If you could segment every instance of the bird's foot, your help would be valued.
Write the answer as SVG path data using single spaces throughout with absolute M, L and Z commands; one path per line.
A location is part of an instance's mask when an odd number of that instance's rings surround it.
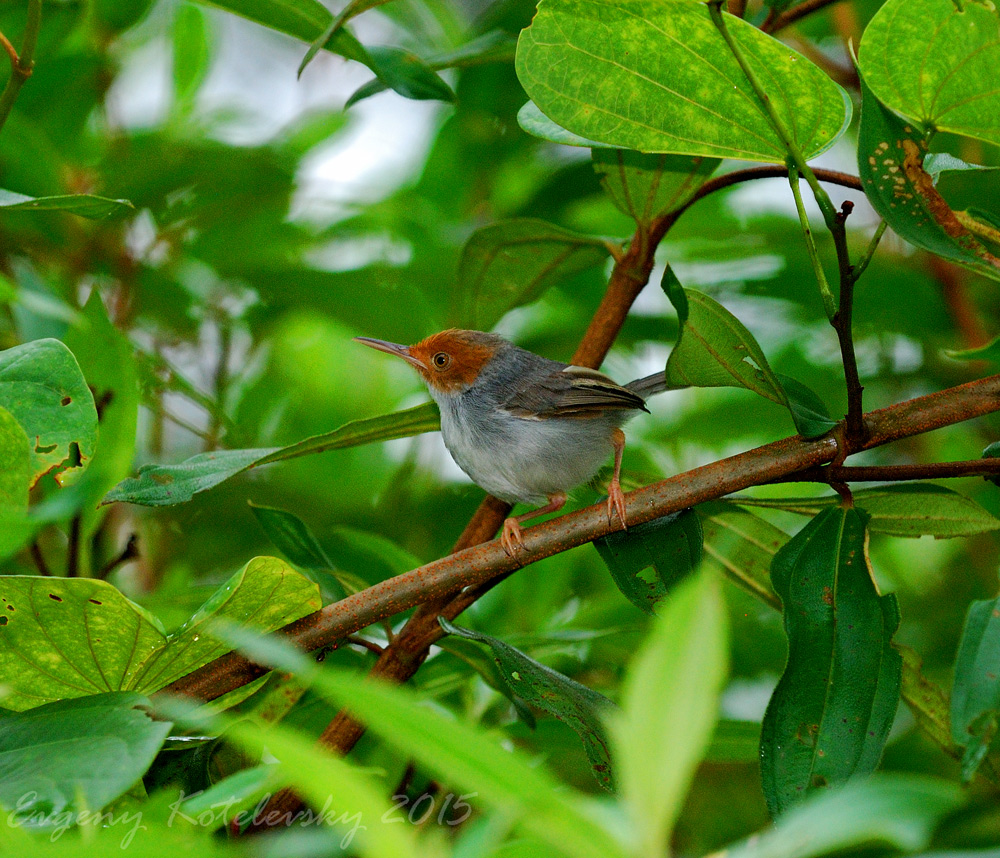
M 516 518 L 512 517 L 508 517 L 503 524 L 502 532 L 500 540 L 503 548 L 507 555 L 513 557 L 518 550 L 526 550 L 521 531 L 520 526 Z
M 624 497 L 618 478 L 614 477 L 609 485 L 607 507 L 609 524 L 614 524 L 614 513 L 618 513 L 617 514 L 622 526 L 622 530 L 627 530 L 626 515 L 626 509 Z

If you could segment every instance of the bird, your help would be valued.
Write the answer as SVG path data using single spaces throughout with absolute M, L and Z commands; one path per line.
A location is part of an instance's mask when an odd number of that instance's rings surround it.
M 607 508 L 609 524 L 613 524 L 615 513 L 626 530 L 626 508 L 619 478 L 626 438 L 620 426 L 646 408 L 644 399 L 667 388 L 663 371 L 621 386 L 599 371 L 552 360 L 519 347 L 494 333 L 449 328 L 408 346 L 368 337 L 353 338 L 366 346 L 401 358 L 417 370 L 439 408 L 443 441 L 458 466 L 483 490 L 510 504 L 521 502 L 538 508 L 504 520 L 500 543 L 509 557 L 525 547 L 520 526 L 526 520 L 562 509 L 569 490 L 590 480 L 613 452 L 614 469 L 608 492 Z

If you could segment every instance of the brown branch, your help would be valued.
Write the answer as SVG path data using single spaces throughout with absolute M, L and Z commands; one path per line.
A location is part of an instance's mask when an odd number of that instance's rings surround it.
M 906 464 L 875 466 L 828 466 L 808 469 L 782 478 L 779 482 L 816 482 L 821 483 L 882 482 L 969 477 L 974 476 L 986 477 L 1000 475 L 1000 458 L 953 462 L 922 464 Z
M 51 572 L 42 552 L 41 547 L 37 539 L 32 541 L 29 549 L 31 557 L 40 575 L 50 577 Z
M 477 586 L 541 559 L 588 542 L 610 532 L 605 504 L 598 504 L 523 530 L 527 550 L 513 559 L 504 552 L 497 540 L 461 551 L 375 585 L 328 606 L 281 629 L 280 633 L 306 652 L 326 646 L 373 623 L 431 599 L 467 587 Z M 639 524 L 685 508 L 832 461 L 837 453 L 837 442 L 830 437 L 809 441 L 793 436 L 689 471 L 626 494 L 629 525 Z M 867 439 L 864 450 L 1000 411 L 1000 375 L 995 375 L 866 414 Z M 233 651 L 167 686 L 163 691 L 209 701 L 260 676 L 266 670 Z
M 108 561 L 97 573 L 95 577 L 101 579 L 106 579 L 116 569 L 120 566 L 130 561 L 140 557 L 140 553 L 138 549 L 138 535 L 134 533 L 129 536 L 124 548 L 119 555 Z
M 12 73 L 17 73 L 20 61 L 17 51 L 4 34 L 0 31 L 0 46 L 8 55 L 10 61 Z
M 839 0 L 807 0 L 782 13 L 777 14 L 772 10 L 768 17 L 761 26 L 761 30 L 766 33 L 773 34 L 797 21 L 834 3 Z

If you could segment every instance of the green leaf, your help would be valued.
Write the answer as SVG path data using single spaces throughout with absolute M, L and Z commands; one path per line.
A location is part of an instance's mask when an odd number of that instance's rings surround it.
M 703 537 L 700 519 L 691 508 L 632 527 L 627 531 L 618 531 L 595 540 L 593 544 L 609 569 L 617 587 L 629 601 L 645 612 L 652 614 L 657 603 L 682 580 L 698 567 L 701 560 Z
M 95 18 L 103 25 L 116 32 L 127 29 L 139 21 L 146 13 L 152 4 L 152 0 L 94 0 L 92 7 Z
M 925 131 L 944 130 L 1000 145 L 1000 128 L 995 120 L 1000 113 L 1000 18 L 994 5 L 975 1 L 956 3 L 951 0 L 888 0 L 868 23 L 859 46 L 858 65 L 867 83 L 882 103 L 920 125 Z
M 195 5 L 184 2 L 176 9 L 172 31 L 173 51 L 173 90 L 176 104 L 180 106 L 189 105 L 203 82 L 207 73 L 211 56 L 209 36 L 203 11 Z
M 967 615 L 955 664 L 955 676 L 951 699 L 951 724 L 953 741 L 966 749 L 962 761 L 962 778 L 967 782 L 971 779 L 984 757 L 996 735 L 1000 716 L 1000 597 L 992 600 L 975 601 L 971 604 Z
M 899 621 L 894 596 L 878 596 L 867 559 L 866 513 L 837 506 L 821 512 L 778 552 L 771 567 L 774 587 L 782 601 L 789 646 L 788 662 L 765 712 L 761 737 L 761 763 L 764 792 L 772 816 L 777 816 L 815 790 L 843 783 L 853 776 L 871 772 L 877 764 L 898 704 L 902 659 L 889 645 Z
M 525 218 L 500 221 L 475 231 L 465 245 L 459 265 L 456 298 L 456 314 L 459 324 L 488 331 L 507 311 L 534 301 L 550 286 L 579 272 L 603 264 L 610 254 L 607 244 L 600 239 L 575 233 L 541 220 Z
M 701 570 L 682 581 L 662 603 L 660 614 L 630 668 L 622 690 L 622 713 L 612 721 L 617 780 L 627 809 L 637 845 L 635 855 L 665 855 L 671 832 L 696 768 L 710 742 L 717 715 L 718 697 L 727 673 L 727 618 L 717 578 Z
M 20 549 L 33 535 L 36 526 L 28 517 L 27 509 L 29 488 L 33 478 L 29 440 L 22 426 L 5 408 L 0 407 L 0 559 L 4 559 Z
M 603 148 L 613 149 L 618 147 L 581 136 L 567 130 L 554 122 L 542 113 L 534 102 L 528 101 L 522 106 L 517 115 L 518 124 L 527 133 L 559 144 L 596 149 Z
M 774 826 L 725 851 L 726 858 L 812 858 L 838 852 L 855 852 L 861 847 L 884 846 L 911 853 L 926 847 L 939 822 L 962 803 L 961 791 L 955 784 L 921 775 L 879 773 L 864 781 L 854 781 L 842 787 L 816 794 L 778 819 Z
M 759 759 L 759 748 L 761 724 L 755 721 L 721 719 L 717 723 L 705 756 L 706 762 L 723 763 L 757 763 Z
M 786 405 L 784 390 L 769 365 L 763 352 L 753 336 L 737 318 L 710 297 L 699 291 L 682 287 L 668 265 L 661 284 L 677 311 L 681 329 L 678 341 L 671 353 L 666 366 L 666 381 L 673 387 L 693 386 L 700 387 L 743 387 L 781 405 Z
M 565 722 L 580 736 L 596 779 L 606 790 L 615 790 L 608 741 L 602 719 L 613 707 L 612 702 L 600 694 L 531 658 L 497 638 L 452 625 L 443 617 L 438 617 L 439 623 L 448 634 L 487 644 L 491 649 L 501 676 L 514 694 Z
M 27 821 L 32 815 L 49 819 L 50 824 L 62 823 L 68 814 L 99 810 L 129 790 L 147 770 L 161 747 L 171 728 L 170 722 L 152 720 L 145 708 L 151 704 L 147 698 L 132 692 L 115 692 L 50 703 L 27 712 L 4 714 L 0 731 L 0 802 L 11 814 L 11 820 Z
M 717 568 L 746 590 L 768 602 L 776 605 L 776 597 L 771 587 L 769 572 L 772 560 L 777 552 L 789 539 L 788 534 L 756 515 L 747 511 L 728 501 L 715 501 L 699 505 L 696 510 L 701 517 L 704 539 L 704 565 Z
M 453 103 L 455 94 L 448 84 L 426 63 L 413 53 L 394 47 L 373 47 L 367 49 L 372 61 L 372 70 L 376 73 L 379 82 L 386 85 L 404 97 L 417 100 L 439 100 Z M 362 96 L 357 92 L 346 101 L 345 108 L 349 107 L 368 95 Z
M 101 220 L 108 218 L 126 216 L 135 212 L 133 204 L 127 200 L 121 199 L 116 200 L 90 194 L 80 194 L 32 197 L 10 191 L 0 189 L 0 212 L 39 211 L 61 211 L 77 215 L 88 219 Z
M 625 149 L 784 163 L 788 154 L 737 62 L 711 20 L 705 4 L 671 0 L 652 5 L 636 0 L 542 0 L 530 27 L 521 32 L 515 64 L 517 74 L 529 97 L 548 118 L 575 134 Z M 739 18 L 727 18 L 728 29 L 767 88 L 771 102 L 807 158 L 820 154 L 840 136 L 849 121 L 850 101 L 842 89 L 804 57 Z
M 389 0 L 351 0 L 338 15 L 334 17 L 319 37 L 312 42 L 298 68 L 297 74 L 300 78 L 304 70 L 320 50 L 324 49 L 328 43 L 347 21 L 363 12 L 391 1 Z
M 411 690 L 370 681 L 354 673 L 329 666 L 319 667 L 284 641 L 238 632 L 229 639 L 255 661 L 295 674 L 333 704 L 349 709 L 374 733 L 436 777 L 458 790 L 477 791 L 476 806 L 500 810 L 507 819 L 542 840 L 554 854 L 585 858 L 622 858 L 626 853 L 617 839 L 602 825 L 599 816 L 588 812 L 581 796 L 554 779 L 545 769 L 516 749 L 512 751 L 501 746 L 494 737 L 475 724 L 449 717 L 421 703 Z
M 906 645 L 894 644 L 895 649 L 900 653 L 903 663 L 901 693 L 904 700 L 908 702 L 919 727 L 940 746 L 955 756 L 960 755 L 952 746 L 948 697 L 941 688 L 922 674 L 922 660 L 916 651 Z
M 293 563 L 306 568 L 323 569 L 334 569 L 335 565 L 304 522 L 297 516 L 284 510 L 250 503 L 250 508 L 270 540 Z
M 21 425 L 31 441 L 31 463 L 33 483 L 43 474 L 65 464 L 71 469 L 91 461 L 97 441 L 98 423 L 94 400 L 75 358 L 64 344 L 54 339 L 40 339 L 0 352 L 0 407 L 5 407 Z
M 208 629 L 218 619 L 247 624 L 266 631 L 278 628 L 321 607 L 315 584 L 276 558 L 257 557 L 219 589 L 182 628 L 167 636 L 158 620 L 105 581 L 93 579 L 61 579 L 30 576 L 0 576 L 0 683 L 10 690 L 3 705 L 20 711 L 59 699 L 79 697 L 107 691 L 130 690 L 151 693 L 230 650 Z
M 187 502 L 195 494 L 208 489 L 246 470 L 270 463 L 331 450 L 405 437 L 436 430 L 439 426 L 438 412 L 432 402 L 399 412 L 350 422 L 329 433 L 312 437 L 283 448 L 228 450 L 199 454 L 177 465 L 148 465 L 141 468 L 136 477 L 125 479 L 106 495 L 102 503 L 126 502 L 152 506 L 166 506 Z
M 603 186 L 618 209 L 640 224 L 648 225 L 656 218 L 679 209 L 689 201 L 714 171 L 720 162 L 713 158 L 645 154 L 634 151 L 618 149 L 594 149 L 592 155 L 594 166 Z
M 988 343 L 981 347 L 965 350 L 953 351 L 955 350 L 946 350 L 945 354 L 950 358 L 958 360 L 986 360 L 996 363 L 1000 363 L 1000 336 L 997 336 Z
M 932 178 L 922 167 L 927 151 L 925 136 L 883 106 L 862 78 L 862 106 L 858 146 L 859 175 L 867 198 L 876 211 L 898 235 L 915 246 L 956 262 L 995 280 L 1000 279 L 1000 261 L 963 224 L 934 186 Z
M 930 483 L 908 483 L 861 490 L 854 493 L 855 505 L 870 514 L 869 532 L 908 537 L 927 535 L 942 538 L 974 535 L 1000 529 L 1000 521 L 976 502 L 948 488 Z M 817 498 L 791 498 L 769 499 L 737 497 L 733 500 L 743 506 L 755 506 L 777 509 L 812 516 L 839 503 L 839 495 L 830 495 Z
M 309 43 L 315 42 L 329 25 L 334 16 L 317 0 L 200 0 L 205 4 L 221 8 L 269 28 Z M 372 67 L 372 61 L 365 49 L 349 31 L 341 27 L 323 47 L 329 51 Z
M 838 423 L 830 417 L 827 407 L 817 394 L 805 385 L 786 375 L 776 374 L 786 396 L 788 407 L 796 427 L 802 437 L 807 439 L 820 437 L 831 431 Z

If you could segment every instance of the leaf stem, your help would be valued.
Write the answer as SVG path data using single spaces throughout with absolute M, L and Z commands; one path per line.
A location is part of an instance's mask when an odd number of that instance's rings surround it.
M 857 264 L 852 267 L 851 277 L 856 282 L 862 275 L 868 266 L 874 254 L 887 227 L 887 221 L 881 220 L 864 254 Z
M 819 257 L 814 237 L 805 208 L 799 185 L 799 175 L 796 165 L 789 163 L 788 168 L 788 180 L 791 188 L 810 260 L 812 264 L 828 319 L 832 320 L 836 312 L 836 304 Z
M 33 59 L 39 33 L 41 18 L 41 0 L 28 0 L 27 16 L 20 55 L 5 37 L 2 38 L 3 46 L 11 61 L 11 74 L 3 91 L 0 95 L 0 129 L 4 125 L 12 109 L 21 87 L 32 74 L 34 63 Z

